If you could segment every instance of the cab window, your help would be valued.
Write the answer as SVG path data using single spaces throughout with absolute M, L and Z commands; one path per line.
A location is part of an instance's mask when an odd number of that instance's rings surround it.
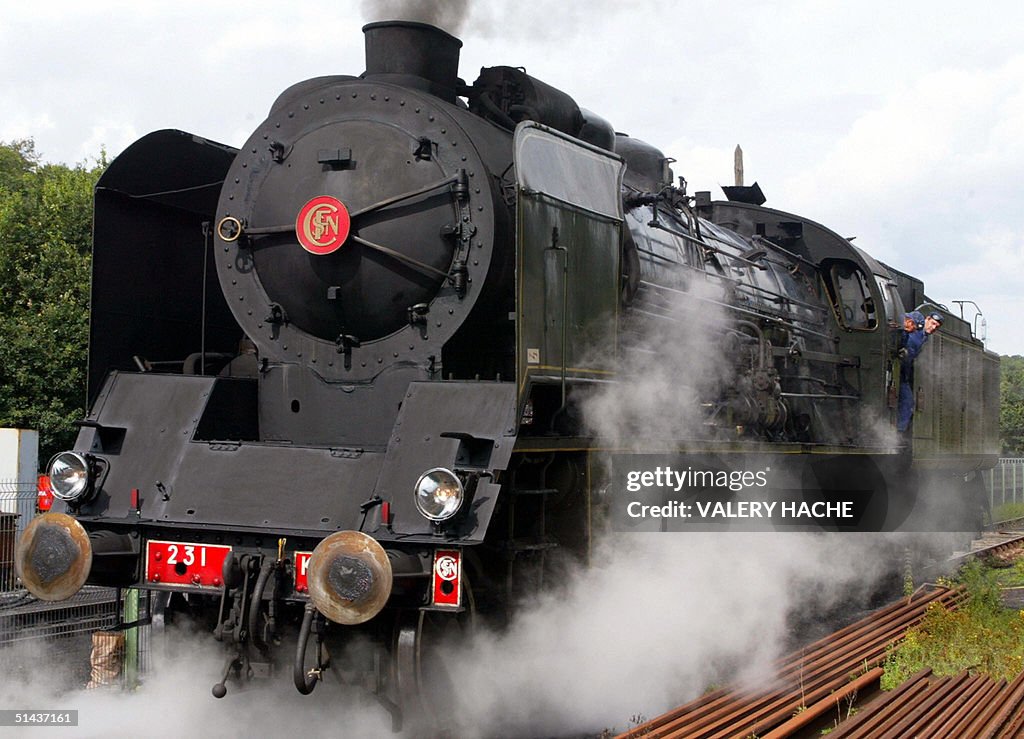
M 826 282 L 831 300 L 841 323 L 847 328 L 862 330 L 874 330 L 878 324 L 878 310 L 864 274 L 857 266 L 849 262 L 839 261 L 832 264 L 827 273 L 828 277 Z
M 876 274 L 875 276 L 877 285 L 883 302 L 884 312 L 883 318 L 895 320 L 895 316 L 902 311 L 897 308 L 896 303 L 897 296 L 896 291 L 896 284 L 885 276 Z

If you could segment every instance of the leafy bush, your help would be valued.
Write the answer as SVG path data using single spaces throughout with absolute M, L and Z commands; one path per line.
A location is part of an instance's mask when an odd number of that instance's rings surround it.
M 929 668 L 938 676 L 955 675 L 965 670 L 989 675 L 996 679 L 1011 680 L 1024 670 L 1024 612 L 1005 609 L 1000 602 L 1000 584 L 997 574 L 972 561 L 961 573 L 960 580 L 968 592 L 968 601 L 957 609 L 950 609 L 938 603 L 929 606 L 922 622 L 907 632 L 903 641 L 889 652 L 883 664 L 885 671 L 882 681 L 882 689 L 891 690 L 922 669 Z
M 41 163 L 30 139 L 0 144 L 0 302 L 0 425 L 36 429 L 40 432 L 40 456 L 43 463 L 54 451 L 71 446 L 76 433 L 74 422 L 85 414 L 93 188 L 106 165 L 105 156 L 92 166 Z

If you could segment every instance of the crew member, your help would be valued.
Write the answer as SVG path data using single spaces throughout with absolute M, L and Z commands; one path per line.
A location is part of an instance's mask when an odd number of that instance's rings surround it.
M 938 330 L 944 319 L 940 313 L 934 312 L 925 317 L 918 311 L 913 311 L 904 315 L 904 327 L 899 354 L 901 360 L 900 371 L 900 385 L 898 401 L 898 409 L 897 430 L 902 433 L 909 429 L 914 410 L 913 381 L 913 362 L 920 353 L 931 334 Z
M 933 312 L 925 318 L 923 327 L 926 337 L 937 331 L 944 321 L 943 315 L 937 312 Z

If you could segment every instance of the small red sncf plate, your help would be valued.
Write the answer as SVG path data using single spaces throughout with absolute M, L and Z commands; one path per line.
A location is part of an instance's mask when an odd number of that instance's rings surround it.
M 312 552 L 306 552 L 296 551 L 294 555 L 295 560 L 294 563 L 295 568 L 294 581 L 294 588 L 296 592 L 303 593 L 308 592 L 308 580 L 307 571 Z
M 221 545 L 174 542 L 152 540 L 147 542 L 146 557 L 146 581 L 151 584 L 177 585 L 195 587 L 219 588 L 222 584 L 222 571 L 225 558 L 232 551 L 230 546 Z
M 339 249 L 348 237 L 351 225 L 350 215 L 344 204 L 336 198 L 324 195 L 312 198 L 301 208 L 297 216 L 295 226 L 296 235 L 301 246 L 307 251 L 316 255 L 327 255 Z
M 432 579 L 433 585 L 432 606 L 461 607 L 461 550 L 435 550 Z

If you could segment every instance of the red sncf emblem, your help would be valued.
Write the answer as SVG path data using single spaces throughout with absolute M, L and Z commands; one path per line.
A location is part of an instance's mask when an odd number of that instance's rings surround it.
M 436 550 L 434 557 L 434 563 L 432 576 L 433 584 L 432 604 L 436 607 L 448 607 L 457 608 L 461 606 L 461 579 L 462 571 L 460 550 Z
M 308 252 L 318 255 L 325 255 L 336 251 L 345 242 L 350 231 L 350 216 L 344 204 L 339 200 L 330 196 L 317 196 L 310 200 L 300 209 L 295 225 L 296 235 L 301 246 Z

